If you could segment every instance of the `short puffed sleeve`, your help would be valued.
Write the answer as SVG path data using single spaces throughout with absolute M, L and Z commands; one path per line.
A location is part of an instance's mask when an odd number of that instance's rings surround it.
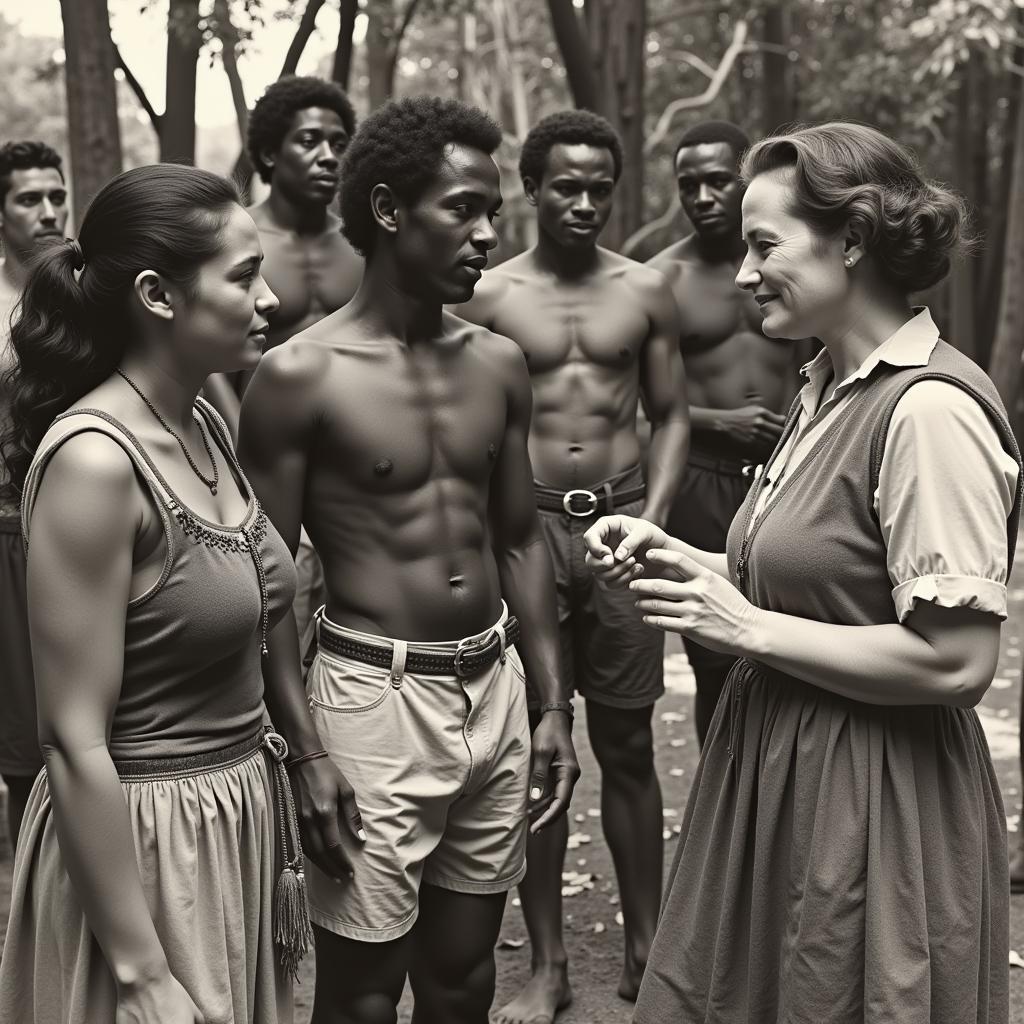
M 911 386 L 897 404 L 890 423 L 874 502 L 886 546 L 888 572 L 893 585 L 893 598 L 899 621 L 905 621 L 919 599 L 947 607 L 966 606 L 1006 618 L 1007 546 L 1007 521 L 1013 506 L 1018 472 L 1017 462 L 1003 448 L 997 430 L 977 400 L 962 388 L 944 381 L 926 380 Z

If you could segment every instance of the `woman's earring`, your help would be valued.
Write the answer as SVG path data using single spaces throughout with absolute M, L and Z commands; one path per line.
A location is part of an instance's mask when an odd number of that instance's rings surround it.
M 854 262 L 852 258 L 847 258 L 844 262 L 845 266 L 849 268 L 853 266 L 853 262 Z

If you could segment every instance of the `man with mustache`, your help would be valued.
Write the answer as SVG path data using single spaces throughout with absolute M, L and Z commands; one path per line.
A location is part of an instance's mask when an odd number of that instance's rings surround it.
M 596 244 L 610 213 L 622 163 L 621 143 L 609 122 L 587 111 L 565 111 L 545 118 L 530 131 L 521 153 L 520 172 L 528 202 L 537 209 L 538 245 L 486 275 L 461 315 L 514 340 L 525 353 L 535 403 L 529 441 L 541 524 L 556 568 L 563 665 L 586 705 L 589 738 L 602 773 L 602 823 L 617 872 L 625 925 L 625 961 L 618 993 L 635 1000 L 656 924 L 660 899 L 663 849 L 661 793 L 654 765 L 652 722 L 653 705 L 663 692 L 663 641 L 644 625 L 629 593 L 598 589 L 584 566 L 583 532 L 610 509 L 664 523 L 685 461 L 688 432 L 683 365 L 678 352 L 678 321 L 672 295 L 660 274 Z M 530 839 L 528 876 L 519 888 L 532 946 L 533 975 L 521 993 L 495 1016 L 500 1024 L 548 1024 L 571 999 L 561 922 L 561 875 L 568 837 L 567 824 Z M 652 427 L 645 481 L 636 424 L 641 395 Z
M 15 845 L 28 795 L 42 761 L 37 739 L 34 689 L 25 596 L 25 557 L 21 539 L 18 494 L 7 493 L 7 471 L 0 461 L 0 708 L 0 772 L 8 788 L 7 825 L 11 843 Z M 40 141 L 15 141 L 0 147 L 0 235 L 4 256 L 0 266 L 0 424 L 6 429 L 6 398 L 3 388 L 3 374 L 11 367 L 14 357 L 9 346 L 10 319 L 28 274 L 28 264 L 38 247 L 62 239 L 68 217 L 67 193 L 60 154 Z
M 752 483 L 754 466 L 765 461 L 779 438 L 787 409 L 799 386 L 798 368 L 814 354 L 807 344 L 780 343 L 761 334 L 761 313 L 751 295 L 736 287 L 735 276 L 746 250 L 741 233 L 741 205 L 744 189 L 738 173 L 739 158 L 751 143 L 740 127 L 725 121 L 705 121 L 692 126 L 681 137 L 673 160 L 680 202 L 695 231 L 657 254 L 647 264 L 663 273 L 671 286 L 681 318 L 680 346 L 686 371 L 692 435 L 687 467 L 665 529 L 704 551 L 723 551 L 728 527 Z M 684 645 L 696 678 L 695 727 L 702 745 L 733 658 L 711 651 L 684 637 Z

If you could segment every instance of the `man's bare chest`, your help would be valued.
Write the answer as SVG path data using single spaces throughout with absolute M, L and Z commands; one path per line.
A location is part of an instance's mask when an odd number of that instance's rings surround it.
M 549 372 L 565 365 L 584 363 L 611 369 L 633 368 L 650 333 L 650 321 L 647 312 L 627 289 L 612 285 L 605 289 L 592 288 L 581 294 L 536 294 L 523 290 L 507 297 L 496 315 L 494 330 L 513 339 L 525 353 L 531 374 Z
M 353 282 L 353 270 L 347 265 L 351 260 L 338 240 L 310 242 L 291 242 L 268 248 L 263 266 L 263 276 L 280 303 L 273 319 L 278 324 L 288 324 L 296 322 L 315 312 L 323 316 L 335 311 L 351 298 L 357 282 Z

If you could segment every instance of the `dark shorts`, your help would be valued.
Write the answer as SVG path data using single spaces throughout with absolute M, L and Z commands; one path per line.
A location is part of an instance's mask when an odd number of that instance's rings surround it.
M 561 649 L 566 680 L 585 698 L 609 707 L 628 708 L 651 706 L 664 692 L 663 673 L 664 639 L 663 633 L 645 625 L 635 605 L 637 597 L 629 591 L 600 589 L 586 565 L 583 535 L 599 518 L 597 514 L 577 518 L 562 512 L 542 511 L 538 512 L 541 526 L 553 563 L 557 588 Z M 637 467 L 606 481 L 615 490 L 627 491 L 643 483 L 642 471 Z M 639 515 L 645 502 L 641 499 L 614 509 L 618 514 Z M 601 483 L 590 488 L 600 493 Z
M 0 776 L 34 776 L 43 764 L 37 736 L 36 711 L 26 597 L 26 562 L 18 519 L 0 516 L 0 710 Z
M 680 488 L 666 525 L 668 534 L 705 551 L 720 553 L 725 551 L 728 531 L 735 516 L 745 499 L 753 480 L 752 475 L 743 473 L 743 463 L 738 460 L 723 459 L 699 449 L 691 451 Z M 711 651 L 684 637 L 684 647 L 695 671 L 703 666 L 729 668 L 734 660 L 732 656 Z

